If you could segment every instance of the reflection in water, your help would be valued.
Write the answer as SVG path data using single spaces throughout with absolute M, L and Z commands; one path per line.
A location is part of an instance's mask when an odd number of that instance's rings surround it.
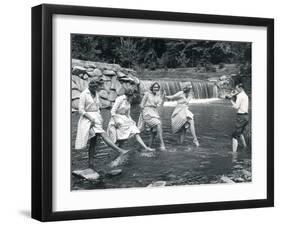
M 72 175 L 72 189 L 118 188 L 125 187 L 143 187 L 157 181 L 165 181 L 166 185 L 198 184 L 221 183 L 220 176 L 225 175 L 237 182 L 251 181 L 251 177 L 246 178 L 240 175 L 242 171 L 251 173 L 251 155 L 249 150 L 241 152 L 236 156 L 233 156 L 231 150 L 231 135 L 234 129 L 235 117 L 235 111 L 228 102 L 221 100 L 212 103 L 196 104 L 191 104 L 190 109 L 194 114 L 195 120 L 196 132 L 201 146 L 197 148 L 193 145 L 191 134 L 187 134 L 185 142 L 181 145 L 177 144 L 177 137 L 171 133 L 170 117 L 174 107 L 164 107 L 160 110 L 163 121 L 163 133 L 164 139 L 168 152 L 162 152 L 158 151 L 154 157 L 141 156 L 139 152 L 140 147 L 135 144 L 133 139 L 127 142 L 126 146 L 132 150 L 129 157 L 129 162 L 125 165 L 120 167 L 123 171 L 119 176 L 112 177 L 105 175 L 108 170 L 107 164 L 118 155 L 106 147 L 101 140 L 99 143 L 95 157 L 95 169 L 102 175 L 103 179 L 97 183 L 92 183 L 76 178 Z M 72 170 L 87 168 L 87 160 L 88 156 L 86 151 L 78 152 L 72 149 Z M 78 113 L 73 113 L 72 118 L 72 147 L 74 147 L 74 142 L 76 131 L 78 117 Z M 137 121 L 139 114 L 139 108 L 135 106 L 132 110 L 132 118 Z M 104 127 L 106 128 L 110 114 L 108 110 L 103 110 L 102 114 L 105 120 Z M 148 144 L 149 134 L 143 133 L 141 138 Z M 159 143 L 155 143 L 155 147 L 159 147 Z

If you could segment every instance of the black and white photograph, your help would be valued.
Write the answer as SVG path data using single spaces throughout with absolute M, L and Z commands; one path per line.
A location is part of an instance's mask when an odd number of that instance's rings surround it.
M 252 43 L 220 40 L 180 39 L 100 35 L 71 33 L 71 110 L 71 183 L 71 191 L 83 190 L 148 187 L 181 186 L 246 183 L 252 183 L 252 126 L 251 122 L 252 82 Z

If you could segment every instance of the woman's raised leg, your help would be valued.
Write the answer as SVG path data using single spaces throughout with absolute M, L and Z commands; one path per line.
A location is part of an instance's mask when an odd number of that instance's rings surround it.
M 108 133 L 102 132 L 104 133 L 100 133 L 100 135 L 103 139 L 106 144 L 113 149 L 121 153 L 122 154 L 124 154 L 130 151 L 128 150 L 127 150 L 120 148 L 114 144 L 110 138 L 107 134 Z

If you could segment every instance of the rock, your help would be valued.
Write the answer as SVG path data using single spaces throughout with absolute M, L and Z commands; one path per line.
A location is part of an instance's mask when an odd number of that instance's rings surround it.
M 75 82 L 72 80 L 72 85 L 71 89 L 73 90 L 76 89 L 74 90 L 79 90 L 79 89 Z
M 87 61 L 86 61 L 84 65 L 85 68 L 93 69 L 97 67 L 96 63 L 95 62 Z
M 111 89 L 116 91 L 117 93 L 121 90 L 120 89 L 124 88 L 123 87 L 119 80 L 117 78 L 115 82 L 112 82 L 112 84 Z
M 235 169 L 243 169 L 243 166 L 241 165 L 236 165 L 232 168 Z
M 77 75 L 83 74 L 86 73 L 86 68 L 79 66 L 74 66 L 72 70 L 72 74 Z
M 118 71 L 117 73 L 117 77 L 120 78 L 128 77 L 125 75 L 127 74 L 122 73 L 124 72 Z
M 116 176 L 121 174 L 122 173 L 122 169 L 116 169 L 112 170 L 106 173 L 106 176 Z
M 223 175 L 223 177 L 222 175 L 220 179 L 224 182 L 227 183 L 232 183 L 230 184 L 236 183 L 228 177 Z
M 78 90 L 82 92 L 83 91 L 87 88 L 88 88 L 88 81 L 86 80 L 84 80 L 79 77 L 74 75 L 73 77 L 72 75 L 72 80 L 76 85 L 78 88 Z
M 72 172 L 73 175 L 83 178 L 90 181 L 94 181 L 98 180 L 100 176 L 97 172 L 92 169 L 88 168 L 89 169 L 80 170 L 76 170 Z
M 104 75 L 109 76 L 115 76 L 116 75 L 114 71 L 112 70 L 104 70 L 103 73 Z
M 75 89 L 73 89 L 72 92 L 72 97 L 71 95 L 72 99 L 73 100 L 81 98 L 80 97 L 80 93 L 81 95 L 80 91 L 79 91 Z
M 112 79 L 112 77 L 106 75 L 102 75 L 102 79 L 104 82 L 109 81 L 113 80 Z
M 128 160 L 128 155 L 121 155 L 119 156 L 108 165 L 111 167 L 115 167 L 125 164 Z
M 239 182 L 245 182 L 245 180 L 243 178 L 239 177 L 237 178 L 235 178 L 234 181 Z
M 112 90 L 110 90 L 108 96 L 108 100 L 112 102 L 114 102 L 117 97 L 117 95 L 116 91 Z
M 107 91 L 109 91 L 111 88 L 112 83 L 110 79 L 109 81 L 104 81 L 103 86 L 103 88 Z
M 146 187 L 164 187 L 166 185 L 166 181 L 155 181 L 157 182 L 153 182 Z
M 73 100 L 72 101 L 72 109 L 76 109 L 76 111 L 79 107 L 79 99 L 75 99 Z
M 91 77 L 97 77 L 102 76 L 102 73 L 100 69 L 96 68 L 95 70 L 94 68 L 94 71 L 90 73 L 91 72 L 87 72 L 87 74 Z
M 139 79 L 134 76 L 130 74 L 128 74 L 127 77 L 131 79 L 131 81 L 135 83 L 135 84 L 139 84 L 140 83 Z
M 84 74 L 83 77 L 84 80 L 86 80 L 90 77 L 86 74 Z
M 249 177 L 251 177 L 252 174 L 250 174 L 252 173 L 244 169 L 242 171 L 243 174 Z
M 101 98 L 107 100 L 108 100 L 108 92 L 106 90 L 102 90 L 98 93 L 100 97 Z

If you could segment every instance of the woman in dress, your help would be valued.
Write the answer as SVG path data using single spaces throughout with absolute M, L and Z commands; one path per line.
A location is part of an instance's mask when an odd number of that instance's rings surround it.
M 154 151 L 154 149 L 147 147 L 140 136 L 140 131 L 137 127 L 135 121 L 134 122 L 130 115 L 131 104 L 133 97 L 133 92 L 131 89 L 127 89 L 126 91 L 125 89 L 125 94 L 118 97 L 116 99 L 111 110 L 111 119 L 110 119 L 107 132 L 113 141 L 116 142 L 119 147 L 122 147 L 123 143 L 128 139 L 132 137 L 136 137 L 135 138 L 140 145 L 147 151 Z
M 95 150 L 97 140 L 97 136 L 100 136 L 108 146 L 117 151 L 121 154 L 124 154 L 128 152 L 128 150 L 121 149 L 114 144 L 103 128 L 103 121 L 102 117 L 100 113 L 100 102 L 98 93 L 101 88 L 101 83 L 96 81 L 92 80 L 89 84 L 87 89 L 86 89 L 81 93 L 79 101 L 79 106 L 80 120 L 79 118 L 75 145 L 75 149 L 81 150 L 86 148 L 89 140 L 90 145 L 89 146 L 89 166 L 93 167 L 92 166 L 93 162 L 93 157 Z
M 193 142 L 198 148 L 199 144 L 195 131 L 194 120 L 194 118 L 193 113 L 188 109 L 188 105 L 190 101 L 193 97 L 191 90 L 192 90 L 192 85 L 190 84 L 183 88 L 183 91 L 181 91 L 173 95 L 164 97 L 168 100 L 175 100 L 177 101 L 177 105 L 172 114 L 171 119 L 172 131 L 175 135 L 176 133 L 180 134 L 179 138 L 179 142 L 182 143 L 184 140 L 188 128 L 190 128 L 191 133 L 193 137 Z
M 163 105 L 164 99 L 159 93 L 160 89 L 160 84 L 156 82 L 152 84 L 150 88 L 150 92 L 146 92 L 141 102 L 140 106 L 142 110 L 141 114 L 140 115 L 138 123 L 138 127 L 141 131 L 145 129 L 149 130 L 151 134 L 150 138 L 150 142 L 149 146 L 151 147 L 153 143 L 156 136 L 157 135 L 158 135 L 160 142 L 160 148 L 161 152 L 166 150 L 165 145 L 163 140 L 163 136 L 162 125 L 160 117 L 158 110 L 158 107 Z

